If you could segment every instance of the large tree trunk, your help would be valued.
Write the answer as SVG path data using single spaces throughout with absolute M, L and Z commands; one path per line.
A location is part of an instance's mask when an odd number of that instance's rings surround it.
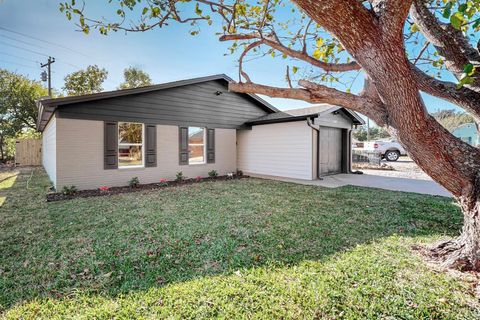
M 457 269 L 463 271 L 480 270 L 480 201 L 477 200 L 473 208 L 461 206 L 464 216 L 464 223 L 461 235 L 455 239 L 440 242 L 432 246 L 425 251 L 428 258 L 433 261 L 440 264 L 445 267 Z
M 427 111 L 419 91 L 419 86 L 406 56 L 403 38 L 403 25 L 409 9 L 411 1 L 399 0 L 383 0 L 382 16 L 375 16 L 358 1 L 316 0 L 294 0 L 309 16 L 337 38 L 370 78 L 384 109 L 382 115 L 368 106 L 369 115 L 375 120 L 381 119 L 384 124 L 396 130 L 398 138 L 406 148 L 413 160 L 428 174 L 452 193 L 460 204 L 465 218 L 465 225 L 461 236 L 457 239 L 442 243 L 430 250 L 429 255 L 446 266 L 466 270 L 480 270 L 480 220 L 479 193 L 480 151 L 456 138 L 436 121 Z M 315 86 L 308 87 L 310 97 L 323 97 L 325 92 L 318 91 L 316 96 Z M 270 88 L 265 88 L 265 92 L 269 92 Z M 262 93 L 253 89 L 253 93 Z M 347 107 L 355 104 L 343 104 Z

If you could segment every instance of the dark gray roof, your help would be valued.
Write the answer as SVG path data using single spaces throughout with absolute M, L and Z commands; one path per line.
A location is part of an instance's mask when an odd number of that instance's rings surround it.
M 345 108 L 327 104 L 323 104 L 319 105 L 314 105 L 310 107 L 298 109 L 287 110 L 269 114 L 256 119 L 251 120 L 246 123 L 248 125 L 256 125 L 272 123 L 288 122 L 305 120 L 309 118 L 315 118 L 319 117 L 323 114 L 334 112 L 338 110 L 344 110 L 346 114 L 352 121 L 355 125 L 360 125 L 365 123 L 363 119 L 355 112 Z
M 293 115 L 280 111 L 278 112 L 269 114 L 253 120 L 247 122 L 246 124 L 249 125 L 256 125 L 274 123 L 288 122 L 305 120 L 309 118 L 314 118 L 318 117 L 318 113 L 303 115 L 297 116 Z
M 45 98 L 41 99 L 37 102 L 38 108 L 38 118 L 37 127 L 41 132 L 48 122 L 58 106 L 83 102 L 92 101 L 110 98 L 143 93 L 172 88 L 209 81 L 222 80 L 229 83 L 235 81 L 223 73 L 209 76 L 190 79 L 177 81 L 154 85 L 137 88 L 118 90 L 84 95 L 59 98 Z M 269 112 L 278 112 L 278 110 L 270 104 L 255 94 L 244 94 L 251 98 L 262 108 Z
M 330 113 L 334 112 L 338 110 L 343 110 L 346 114 L 352 120 L 355 125 L 362 125 L 366 123 L 359 114 L 349 109 L 342 107 L 334 105 L 328 104 L 317 104 L 309 107 L 297 109 L 287 110 L 285 112 L 292 115 L 298 115 L 318 113 L 320 118 L 324 114 Z

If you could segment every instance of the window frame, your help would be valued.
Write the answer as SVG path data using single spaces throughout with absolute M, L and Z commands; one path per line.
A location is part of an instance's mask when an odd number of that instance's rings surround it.
M 187 142 L 188 152 L 188 165 L 194 165 L 192 166 L 199 165 L 203 165 L 207 163 L 207 158 L 206 160 L 207 152 L 207 140 L 206 142 L 207 136 L 207 128 L 205 127 L 200 127 L 190 126 L 188 127 L 187 128 L 187 136 L 188 138 Z M 203 160 L 202 162 L 198 162 L 192 163 L 190 161 L 190 141 L 189 143 L 190 137 L 190 128 L 199 128 L 203 130 Z
M 145 168 L 145 124 L 143 123 L 135 122 L 123 121 L 119 121 L 118 124 L 117 133 L 118 137 L 117 148 L 117 157 L 118 169 L 124 170 L 125 169 Z M 122 166 L 120 163 L 120 146 L 141 146 L 142 152 L 142 164 L 140 165 Z M 133 124 L 140 124 L 142 127 L 142 142 L 140 143 L 120 143 L 120 128 L 121 124 L 126 124 L 124 123 Z

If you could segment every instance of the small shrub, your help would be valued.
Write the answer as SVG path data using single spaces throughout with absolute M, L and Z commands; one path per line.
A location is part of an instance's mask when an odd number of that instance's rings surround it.
M 241 170 L 237 170 L 236 173 L 237 176 L 243 176 L 243 171 Z
M 136 187 L 138 187 L 140 183 L 139 180 L 139 178 L 137 177 L 133 177 L 129 182 L 129 186 L 133 188 Z
M 102 192 L 107 192 L 109 189 L 110 188 L 106 186 L 103 186 L 99 187 L 99 190 Z
M 208 172 L 209 177 L 214 178 L 216 178 L 218 176 L 218 172 L 215 170 L 211 170 L 213 171 Z
M 227 179 L 233 179 L 234 177 L 234 173 L 233 172 L 229 172 L 228 174 L 227 172 Z
M 161 179 L 158 185 L 161 187 L 169 186 L 168 185 L 168 180 L 166 179 Z
M 203 178 L 201 176 L 197 176 L 195 179 L 196 182 L 198 182 L 202 181 Z
M 77 192 L 77 188 L 73 185 L 69 186 L 64 186 L 62 190 L 62 193 L 65 195 L 72 195 L 76 193 Z
M 176 177 L 175 181 L 180 182 L 184 180 L 185 178 L 185 176 L 184 176 L 182 171 L 176 173 Z

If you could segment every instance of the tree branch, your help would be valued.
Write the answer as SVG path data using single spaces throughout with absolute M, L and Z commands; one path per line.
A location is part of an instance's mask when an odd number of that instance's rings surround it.
M 257 40 L 262 43 L 283 53 L 293 58 L 307 62 L 314 66 L 315 66 L 329 72 L 343 72 L 347 71 L 358 70 L 362 68 L 355 62 L 346 63 L 342 64 L 328 63 L 318 60 L 309 55 L 305 52 L 292 49 L 287 47 L 271 37 L 262 36 L 261 34 L 257 33 L 250 33 L 248 34 L 234 34 L 224 35 L 220 37 L 219 41 L 244 40 L 249 40 L 253 39 Z
M 397 35 L 403 31 L 403 26 L 408 15 L 411 4 L 413 0 L 372 0 L 371 2 L 374 10 L 379 17 L 380 24 L 383 32 L 386 35 Z
M 283 88 L 264 85 L 253 83 L 229 83 L 229 90 L 236 92 L 262 94 L 274 98 L 279 98 L 296 99 L 314 103 L 328 103 L 334 105 L 341 106 L 361 113 L 371 118 L 376 122 L 382 124 L 386 123 L 386 113 L 382 105 L 367 98 L 352 94 L 343 92 L 336 89 L 321 85 L 305 80 L 300 80 L 298 84 L 304 88 Z
M 472 62 L 480 66 L 480 53 L 474 48 L 460 31 L 455 29 L 449 24 L 441 23 L 427 7 L 428 1 L 424 0 L 414 0 L 413 4 L 410 11 L 412 19 L 418 26 L 423 34 L 427 39 L 436 49 L 441 56 L 445 58 L 446 67 L 459 79 L 463 72 L 464 66 Z M 480 87 L 480 80 L 478 76 L 475 82 L 475 86 Z
M 411 65 L 412 72 L 418 84 L 420 90 L 431 95 L 445 100 L 455 104 L 461 107 L 472 115 L 475 119 L 477 123 L 480 123 L 480 93 L 468 88 L 464 87 L 457 89 L 456 85 L 453 83 L 436 79 L 426 74 L 421 70 L 412 64 Z

